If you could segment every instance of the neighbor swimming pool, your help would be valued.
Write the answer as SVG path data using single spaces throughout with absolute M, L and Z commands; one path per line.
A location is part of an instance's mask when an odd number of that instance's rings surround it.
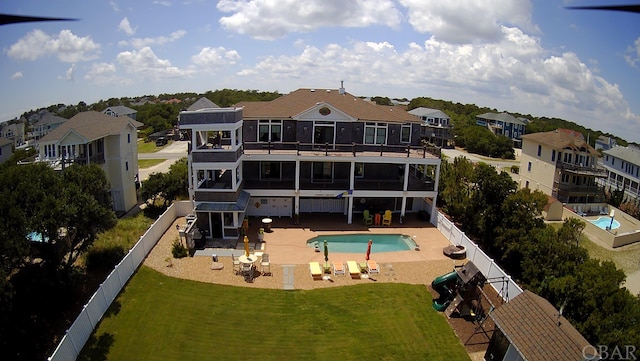
M 600 228 L 605 230 L 611 225 L 610 229 L 616 229 L 620 227 L 620 223 L 617 220 L 613 219 L 613 223 L 611 218 L 609 217 L 599 217 L 598 219 L 590 221 L 592 223 Z
M 408 235 L 396 234 L 342 234 L 338 235 L 325 235 L 312 238 L 307 241 L 308 246 L 314 248 L 317 243 L 322 252 L 324 240 L 328 242 L 328 249 L 330 253 L 365 253 L 367 248 L 368 241 L 372 239 L 372 253 L 413 250 L 416 245 L 415 241 Z

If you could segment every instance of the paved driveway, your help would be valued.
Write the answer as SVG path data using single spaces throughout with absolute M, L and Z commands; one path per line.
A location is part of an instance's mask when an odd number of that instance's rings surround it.
M 174 141 L 163 149 L 153 153 L 144 153 L 138 154 L 138 159 L 166 159 L 166 161 L 154 166 L 148 168 L 140 169 L 139 170 L 140 181 L 145 181 L 151 173 L 166 173 L 169 171 L 169 167 L 178 160 L 184 157 L 187 157 L 187 152 L 188 142 L 184 141 Z

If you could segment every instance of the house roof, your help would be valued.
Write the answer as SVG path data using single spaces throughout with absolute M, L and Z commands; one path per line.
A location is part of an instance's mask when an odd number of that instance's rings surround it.
M 447 114 L 441 111 L 441 110 L 423 107 L 418 107 L 407 112 L 414 115 L 415 115 L 419 117 L 423 117 L 444 118 L 450 118 Z
M 204 109 L 215 108 L 220 108 L 219 106 L 207 98 L 206 97 L 202 97 L 199 99 L 186 109 L 188 110 L 186 111 L 195 111 Z
M 40 139 L 39 143 L 50 142 L 59 140 L 65 136 L 68 132 L 73 131 L 89 141 L 102 138 L 109 135 L 119 134 L 129 125 L 137 127 L 136 123 L 141 124 L 128 117 L 114 117 L 95 111 L 80 112 Z
M 244 107 L 243 111 L 245 119 L 262 119 L 266 118 L 285 119 L 294 119 L 298 115 L 321 103 L 326 103 L 356 119 L 363 121 L 406 122 L 422 122 L 418 118 L 399 107 L 380 106 L 347 93 L 342 94 L 336 89 L 299 89 L 268 102 L 243 102 L 236 105 Z
M 586 142 L 582 133 L 572 130 L 559 128 L 553 131 L 547 132 L 541 132 L 523 135 L 522 137 L 523 141 L 532 141 L 541 144 L 546 145 L 558 150 L 569 148 L 578 151 L 585 151 L 593 155 L 600 155 L 597 151 Z
M 120 105 L 116 106 L 112 106 L 107 108 L 103 111 L 103 113 L 109 110 L 119 115 L 125 115 L 137 113 L 137 111 L 128 107 Z
M 622 160 L 635 165 L 640 166 L 640 149 L 632 146 L 625 147 L 617 146 L 607 150 L 603 151 L 603 154 L 606 154 Z
M 67 119 L 56 115 L 52 113 L 48 112 L 47 112 L 34 124 L 42 125 L 46 124 L 50 124 L 50 125 L 62 123 L 67 121 Z
M 515 124 L 524 125 L 526 124 L 522 120 L 518 119 L 511 115 L 503 112 L 504 113 L 486 113 L 476 116 L 476 118 L 478 118 L 497 121 L 501 121 Z
M 559 315 L 559 311 L 544 298 L 529 291 L 525 291 L 494 311 L 490 315 L 496 325 L 524 358 L 529 361 L 544 360 L 584 360 L 583 349 L 591 344 L 571 325 L 567 319 Z M 592 346 L 585 350 L 595 350 Z

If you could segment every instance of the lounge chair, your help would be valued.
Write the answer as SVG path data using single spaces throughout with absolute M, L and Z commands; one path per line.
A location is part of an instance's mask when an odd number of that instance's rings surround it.
M 369 274 L 379 274 L 380 272 L 380 268 L 376 261 L 370 260 L 368 260 L 367 263 L 367 270 Z
M 363 213 L 363 224 L 367 226 L 372 225 L 373 223 L 373 217 L 370 213 L 369 210 L 364 210 Z
M 322 279 L 323 272 L 319 262 L 309 262 L 309 267 L 311 275 L 314 280 L 318 280 Z
M 271 275 L 270 267 L 270 263 L 269 256 L 267 253 L 263 253 L 262 256 L 260 265 L 261 267 L 261 274 L 264 275 Z
M 357 262 L 355 261 L 348 261 L 347 263 L 347 267 L 352 278 L 360 278 L 361 274 L 360 268 Z
M 382 221 L 382 225 L 385 226 L 390 226 L 391 224 L 392 218 L 392 214 L 391 210 L 386 210 L 383 217 Z
M 582 217 L 586 216 L 586 214 L 587 213 L 583 212 L 582 206 L 578 206 L 578 212 L 577 214 Z
M 346 274 L 345 271 L 344 264 L 341 262 L 333 262 L 333 264 L 332 264 L 334 276 L 340 275 L 344 275 L 343 276 Z
M 606 206 L 600 206 L 599 214 L 602 215 L 609 215 L 609 214 L 608 210 Z

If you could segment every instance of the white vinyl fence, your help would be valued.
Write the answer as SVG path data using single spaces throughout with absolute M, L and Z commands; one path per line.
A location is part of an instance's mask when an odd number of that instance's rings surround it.
M 492 287 L 496 290 L 503 300 L 508 301 L 523 292 L 522 288 L 516 284 L 506 272 L 505 272 L 487 255 L 459 229 L 449 220 L 442 213 L 438 212 L 437 217 L 437 227 L 444 236 L 454 245 L 462 245 L 466 247 L 466 257 L 475 264 L 479 271 L 485 276 Z
M 111 304 L 157 242 L 178 217 L 182 217 L 192 212 L 192 203 L 187 201 L 173 203 L 151 226 L 128 253 L 107 277 L 83 308 L 79 315 L 67 331 L 53 353 L 47 360 L 53 361 L 65 360 L 75 360 L 104 314 Z M 441 213 L 437 213 L 437 227 L 444 236 L 453 244 L 461 244 L 465 246 L 467 251 L 467 258 L 472 261 L 488 280 L 504 300 L 508 300 L 524 292 L 506 273 L 460 230 Z
M 173 223 L 175 219 L 191 213 L 193 205 L 188 201 L 175 202 L 158 218 L 108 276 L 83 308 L 79 315 L 67 331 L 53 353 L 48 359 L 52 361 L 65 360 L 75 360 L 106 311 L 147 255 L 166 231 Z

